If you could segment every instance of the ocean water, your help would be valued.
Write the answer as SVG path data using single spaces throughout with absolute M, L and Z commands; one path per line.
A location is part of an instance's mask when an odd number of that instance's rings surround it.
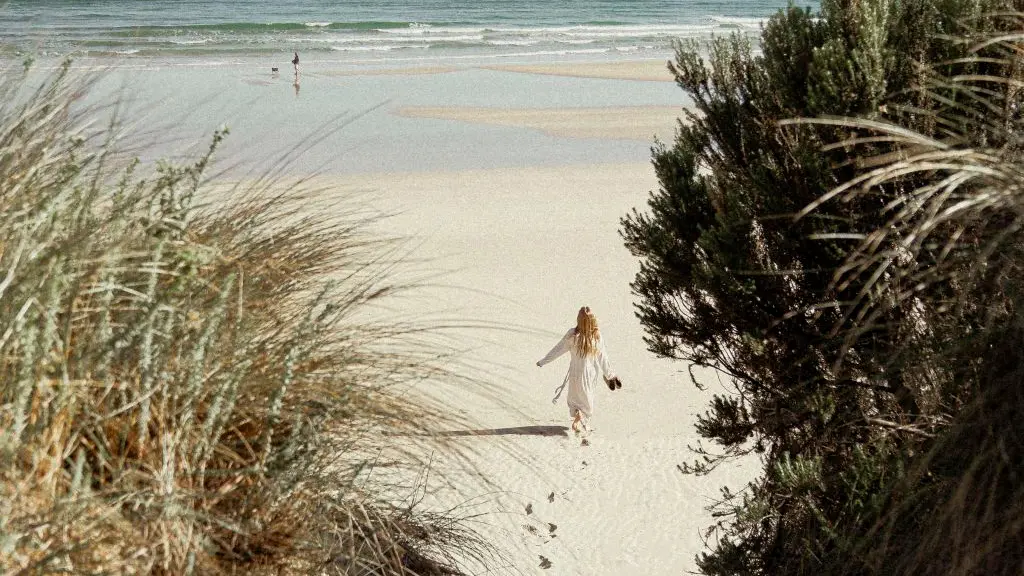
M 671 51 L 673 40 L 739 32 L 756 38 L 765 19 L 787 5 L 785 0 L 268 0 L 10 0 L 0 3 L 0 56 L 58 56 L 138 58 L 163 57 L 213 61 L 229 61 L 294 51 L 319 61 L 347 63 L 394 61 L 479 59 L 541 59 L 552 56 L 611 57 L 658 57 Z M 819 0 L 805 0 L 797 3 L 817 10 Z
M 0 0 L 0 61 L 17 69 L 24 57 L 35 57 L 34 73 L 44 79 L 64 56 L 72 56 L 77 69 L 103 71 L 89 98 L 92 103 L 116 102 L 144 159 L 192 157 L 206 148 L 212 129 L 225 124 L 232 130 L 219 155 L 238 173 L 281 164 L 282 156 L 293 154 L 290 172 L 370 173 L 649 161 L 651 141 L 558 137 L 525 128 L 406 117 L 395 112 L 405 106 L 460 106 L 504 109 L 643 106 L 688 106 L 685 96 L 673 82 L 650 82 L 513 73 L 489 64 L 669 59 L 676 39 L 740 33 L 756 41 L 763 21 L 789 3 L 784 0 Z M 291 72 L 292 51 L 301 53 L 301 82 Z M 819 0 L 796 0 L 816 11 Z M 393 67 L 394 74 L 361 74 Z M 304 144 L 316 133 L 317 146 Z M 415 68 L 430 74 L 405 74 Z

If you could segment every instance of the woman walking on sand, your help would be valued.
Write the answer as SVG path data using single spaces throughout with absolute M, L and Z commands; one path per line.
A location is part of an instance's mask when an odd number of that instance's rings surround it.
M 592 417 L 598 376 L 602 375 L 610 390 L 621 388 L 621 381 L 614 375 L 598 328 L 597 319 L 588 307 L 584 306 L 578 311 L 576 327 L 569 330 L 544 358 L 537 362 L 537 366 L 543 366 L 567 352 L 571 352 L 570 366 L 563 387 L 568 386 L 567 402 L 574 432 L 588 429 L 589 420 Z

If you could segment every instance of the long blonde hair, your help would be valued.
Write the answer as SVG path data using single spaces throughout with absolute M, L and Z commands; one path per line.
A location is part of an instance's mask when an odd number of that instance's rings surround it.
M 573 346 L 580 355 L 585 356 L 593 355 L 597 350 L 598 342 L 600 339 L 600 334 L 596 317 L 591 311 L 589 307 L 585 306 L 580 308 L 577 317 L 577 324 L 575 332 L 575 338 Z

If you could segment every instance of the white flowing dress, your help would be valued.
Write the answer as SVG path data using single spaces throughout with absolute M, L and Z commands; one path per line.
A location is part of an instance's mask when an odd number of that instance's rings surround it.
M 596 389 L 602 375 L 607 379 L 613 378 L 614 374 L 602 340 L 598 339 L 596 350 L 589 356 L 582 356 L 573 345 L 576 337 L 576 329 L 572 328 L 562 338 L 537 364 L 541 366 L 551 362 L 567 352 L 571 352 L 571 361 L 566 379 L 567 387 L 567 401 L 570 417 L 575 418 L 577 412 L 581 413 L 584 418 L 588 419 L 592 416 L 595 403 Z

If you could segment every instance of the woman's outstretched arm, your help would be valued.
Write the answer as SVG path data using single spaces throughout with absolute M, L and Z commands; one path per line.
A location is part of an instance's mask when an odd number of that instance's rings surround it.
M 540 360 L 537 362 L 537 366 L 542 366 L 554 360 L 569 351 L 572 341 L 572 331 L 570 331 Z

